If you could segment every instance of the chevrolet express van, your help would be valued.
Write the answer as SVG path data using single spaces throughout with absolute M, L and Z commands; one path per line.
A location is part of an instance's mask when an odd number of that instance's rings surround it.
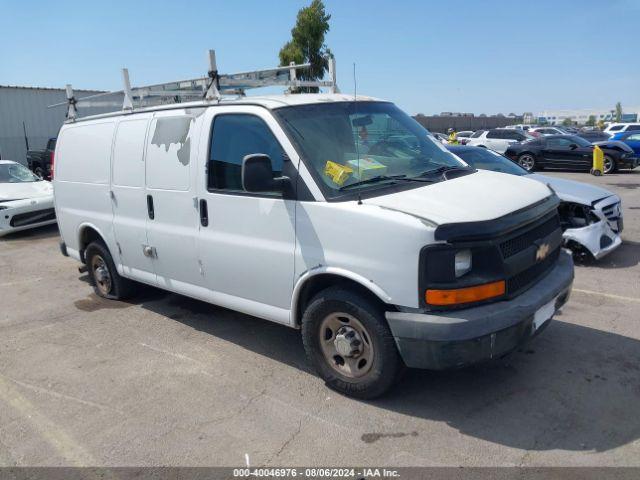
M 137 281 L 299 329 L 309 360 L 330 387 L 358 398 L 372 398 L 388 390 L 404 366 L 432 369 L 454 368 L 502 356 L 540 332 L 568 298 L 573 278 L 572 257 L 561 248 L 562 234 L 557 213 L 558 199 L 546 185 L 524 178 L 470 168 L 391 102 L 339 94 L 294 94 L 159 106 L 68 121 L 61 129 L 55 153 L 55 205 L 62 238 L 61 251 L 85 264 L 97 295 L 116 300 L 130 295 Z

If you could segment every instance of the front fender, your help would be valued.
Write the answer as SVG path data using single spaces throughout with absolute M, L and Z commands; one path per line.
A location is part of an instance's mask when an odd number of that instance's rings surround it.
M 391 303 L 391 297 L 387 292 L 374 282 L 356 273 L 343 268 L 326 266 L 317 266 L 306 271 L 299 276 L 294 287 L 292 297 L 291 312 L 297 312 L 299 302 L 301 293 L 305 284 L 314 277 L 325 274 L 335 275 L 358 283 L 376 296 L 384 303 Z M 292 325 L 296 320 L 292 318 Z

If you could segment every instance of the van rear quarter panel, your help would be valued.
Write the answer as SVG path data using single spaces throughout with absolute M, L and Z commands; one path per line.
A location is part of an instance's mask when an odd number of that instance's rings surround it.
M 80 250 L 79 237 L 81 229 L 86 225 L 90 225 L 99 232 L 113 253 L 115 244 L 112 228 L 112 210 L 110 194 L 110 161 L 116 120 L 97 120 L 64 125 L 61 130 L 56 147 L 54 185 L 55 206 L 61 235 L 71 254 Z

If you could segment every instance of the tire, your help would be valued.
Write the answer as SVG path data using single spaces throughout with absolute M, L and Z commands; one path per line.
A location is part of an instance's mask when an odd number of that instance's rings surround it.
M 307 306 L 302 319 L 302 334 L 305 351 L 309 360 L 320 376 L 330 388 L 345 395 L 361 399 L 372 399 L 385 393 L 399 377 L 404 367 L 391 332 L 386 322 L 382 308 L 363 296 L 341 287 L 331 287 L 316 295 Z M 345 355 L 345 348 L 352 350 Z
M 536 169 L 536 165 L 535 156 L 530 153 L 524 153 L 518 156 L 518 164 L 528 172 L 532 172 Z
M 120 276 L 117 271 L 111 255 L 107 247 L 101 242 L 96 241 L 91 243 L 86 249 L 85 256 L 88 274 L 96 295 L 107 299 L 120 300 L 127 298 L 133 293 L 134 285 L 131 281 Z
M 604 174 L 608 174 L 616 172 L 617 168 L 617 165 L 614 159 L 609 155 L 605 155 L 604 157 L 603 168 L 603 172 Z
M 595 258 L 591 252 L 587 248 L 580 244 L 574 241 L 570 241 L 564 246 L 571 251 L 574 262 L 574 264 L 579 265 L 587 265 L 595 262 Z

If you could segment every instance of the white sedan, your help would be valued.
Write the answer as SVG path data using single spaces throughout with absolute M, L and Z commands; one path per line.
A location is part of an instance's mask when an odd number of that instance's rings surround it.
M 472 167 L 512 175 L 523 176 L 545 184 L 552 188 L 561 201 L 558 211 L 565 246 L 571 249 L 576 257 L 584 259 L 590 257 L 600 259 L 620 246 L 622 242 L 623 219 L 621 198 L 611 192 L 600 187 L 580 182 L 554 177 L 532 174 L 502 155 L 488 150 L 467 145 L 468 146 L 447 146 L 449 150 L 461 158 Z
M 56 222 L 53 197 L 53 189 L 51 184 L 37 176 L 20 163 L 7 160 L 0 160 L 0 237 L 9 233 L 54 223 Z
M 466 145 L 486 148 L 503 154 L 511 144 L 534 138 L 525 132 L 517 129 L 497 128 L 499 129 L 480 130 L 476 132 L 467 140 Z

